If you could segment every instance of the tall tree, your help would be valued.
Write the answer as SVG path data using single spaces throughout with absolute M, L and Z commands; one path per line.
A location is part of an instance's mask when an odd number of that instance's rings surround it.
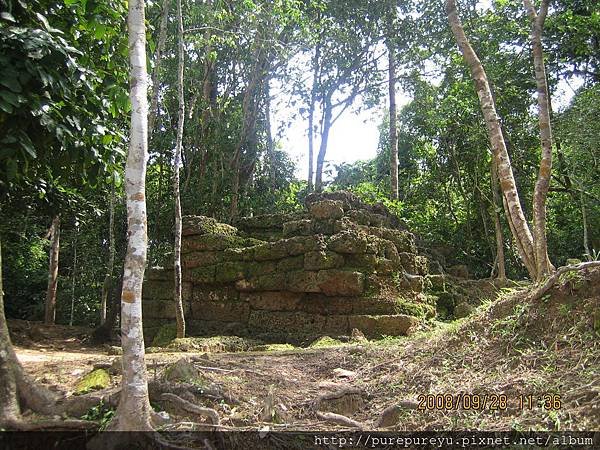
M 106 273 L 103 285 L 102 292 L 100 312 L 100 324 L 102 325 L 106 322 L 107 312 L 107 306 L 109 303 L 109 296 L 111 295 L 113 286 L 113 278 L 115 259 L 115 242 L 114 227 L 115 199 L 116 195 L 115 190 L 115 174 L 113 173 L 111 177 L 111 184 L 109 202 L 109 256 Z
M 147 222 L 145 190 L 146 163 L 148 151 L 148 119 L 145 8 L 144 0 L 131 0 L 129 4 L 128 19 L 129 52 L 131 76 L 130 92 L 131 110 L 130 140 L 125 173 L 125 187 L 127 206 L 128 230 L 128 241 L 124 267 L 123 284 L 121 296 L 121 339 L 123 351 L 123 368 L 122 387 L 119 404 L 111 425 L 111 429 L 120 431 L 151 430 L 151 407 L 149 402 L 142 322 L 142 289 L 147 253 Z
M 48 325 L 54 324 L 56 316 L 56 303 L 58 279 L 59 256 L 60 246 L 60 217 L 57 213 L 54 217 L 49 231 L 51 246 L 49 254 L 49 262 L 48 285 L 45 304 L 45 323 Z
M 541 158 L 538 176 L 535 187 L 533 202 L 533 231 L 535 247 L 535 255 L 537 278 L 540 279 L 550 273 L 552 266 L 548 258 L 546 228 L 546 201 L 549 188 L 552 168 L 552 138 L 549 97 L 542 43 L 542 34 L 550 0 L 542 0 L 539 14 L 530 0 L 524 0 L 524 4 L 531 21 L 531 41 L 537 90 L 538 112 L 541 147 Z
M 506 216 L 521 259 L 532 279 L 538 279 L 533 238 L 522 207 L 517 189 L 510 159 L 508 153 L 499 118 L 486 73 L 479 58 L 473 49 L 465 33 L 457 11 L 455 0 L 446 0 L 446 12 L 451 28 L 465 61 L 469 67 L 479 99 L 481 108 L 486 124 L 488 135 L 496 162 Z
M 393 45 L 392 38 L 394 19 L 396 15 L 396 7 L 395 2 L 390 2 L 390 12 L 389 10 L 387 29 L 388 35 L 386 41 L 388 53 L 388 76 L 389 98 L 389 114 L 390 166 L 390 191 L 392 200 L 398 200 L 399 196 L 398 183 L 398 140 L 397 117 L 396 92 L 396 69 L 395 46 Z
M 173 191 L 175 202 L 174 265 L 174 299 L 176 311 L 177 337 L 182 339 L 185 335 L 185 321 L 182 302 L 182 290 L 181 249 L 182 219 L 180 185 L 180 171 L 185 114 L 184 81 L 184 47 L 183 24 L 182 9 L 181 0 L 177 0 L 178 44 L 177 85 L 179 110 L 178 108 L 178 122 L 173 173 Z

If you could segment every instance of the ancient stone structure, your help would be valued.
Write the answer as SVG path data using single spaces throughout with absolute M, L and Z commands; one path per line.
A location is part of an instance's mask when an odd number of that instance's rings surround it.
M 397 218 L 381 206 L 366 205 L 353 195 L 346 192 L 310 194 L 306 200 L 306 211 L 290 214 L 280 214 L 243 218 L 233 227 L 205 217 L 189 216 L 184 218 L 182 251 L 184 307 L 189 335 L 210 335 L 221 334 L 252 335 L 265 340 L 294 341 L 320 336 L 348 336 L 356 328 L 369 337 L 409 334 L 417 326 L 421 319 L 435 315 L 435 300 L 423 293 L 427 280 L 428 260 L 417 254 L 413 235 L 402 227 Z M 174 320 L 172 270 L 156 268 L 148 271 L 143 293 L 145 336 L 150 341 L 162 324 Z

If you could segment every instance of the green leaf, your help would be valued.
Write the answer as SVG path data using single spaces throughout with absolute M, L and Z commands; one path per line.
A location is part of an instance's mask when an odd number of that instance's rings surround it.
M 1 84 L 10 89 L 14 92 L 18 93 L 22 92 L 22 88 L 20 83 L 19 83 L 17 78 L 15 77 L 10 76 L 10 77 L 0 79 L 0 84 Z
M 5 20 L 15 23 L 17 22 L 13 15 L 7 12 L 2 12 L 1 14 L 0 12 L 0 17 Z

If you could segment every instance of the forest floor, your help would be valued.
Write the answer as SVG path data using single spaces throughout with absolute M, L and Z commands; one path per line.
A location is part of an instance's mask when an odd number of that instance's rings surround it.
M 600 270 L 591 270 L 582 274 L 564 277 L 546 296 L 532 300 L 526 287 L 507 291 L 500 300 L 482 305 L 471 317 L 450 323 L 432 322 L 413 336 L 372 341 L 318 348 L 299 348 L 227 353 L 153 353 L 146 355 L 150 381 L 160 379 L 171 365 L 183 357 L 192 368 L 195 379 L 186 381 L 224 395 L 220 398 L 193 397 L 194 402 L 217 411 L 222 426 L 249 429 L 268 427 L 273 430 L 330 430 L 350 427 L 333 423 L 319 412 L 334 412 L 352 419 L 364 429 L 385 429 L 403 431 L 428 430 L 600 430 Z M 78 379 L 98 365 L 108 366 L 115 356 L 108 356 L 105 347 L 87 347 L 83 340 L 89 330 L 73 327 L 48 327 L 21 321 L 11 321 L 11 329 L 18 356 L 26 369 L 37 381 L 69 395 Z M 167 408 L 180 429 L 199 419 Z M 112 375 L 111 384 L 116 390 L 120 383 L 120 375 Z

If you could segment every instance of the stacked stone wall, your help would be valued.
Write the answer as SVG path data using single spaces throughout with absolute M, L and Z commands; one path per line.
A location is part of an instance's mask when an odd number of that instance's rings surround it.
M 334 336 L 349 335 L 355 327 L 369 337 L 409 334 L 422 318 L 435 314 L 435 308 L 422 293 L 425 288 L 428 263 L 426 258 L 417 254 L 413 235 L 401 227 L 397 219 L 383 208 L 366 205 L 349 193 L 332 193 L 308 196 L 305 212 L 244 218 L 233 227 L 202 216 L 188 216 L 184 218 L 182 250 L 184 311 L 189 335 L 238 334 L 292 341 L 313 336 L 329 335 Z M 143 293 L 145 336 L 150 340 L 162 324 L 174 320 L 172 269 L 153 269 L 148 271 Z

